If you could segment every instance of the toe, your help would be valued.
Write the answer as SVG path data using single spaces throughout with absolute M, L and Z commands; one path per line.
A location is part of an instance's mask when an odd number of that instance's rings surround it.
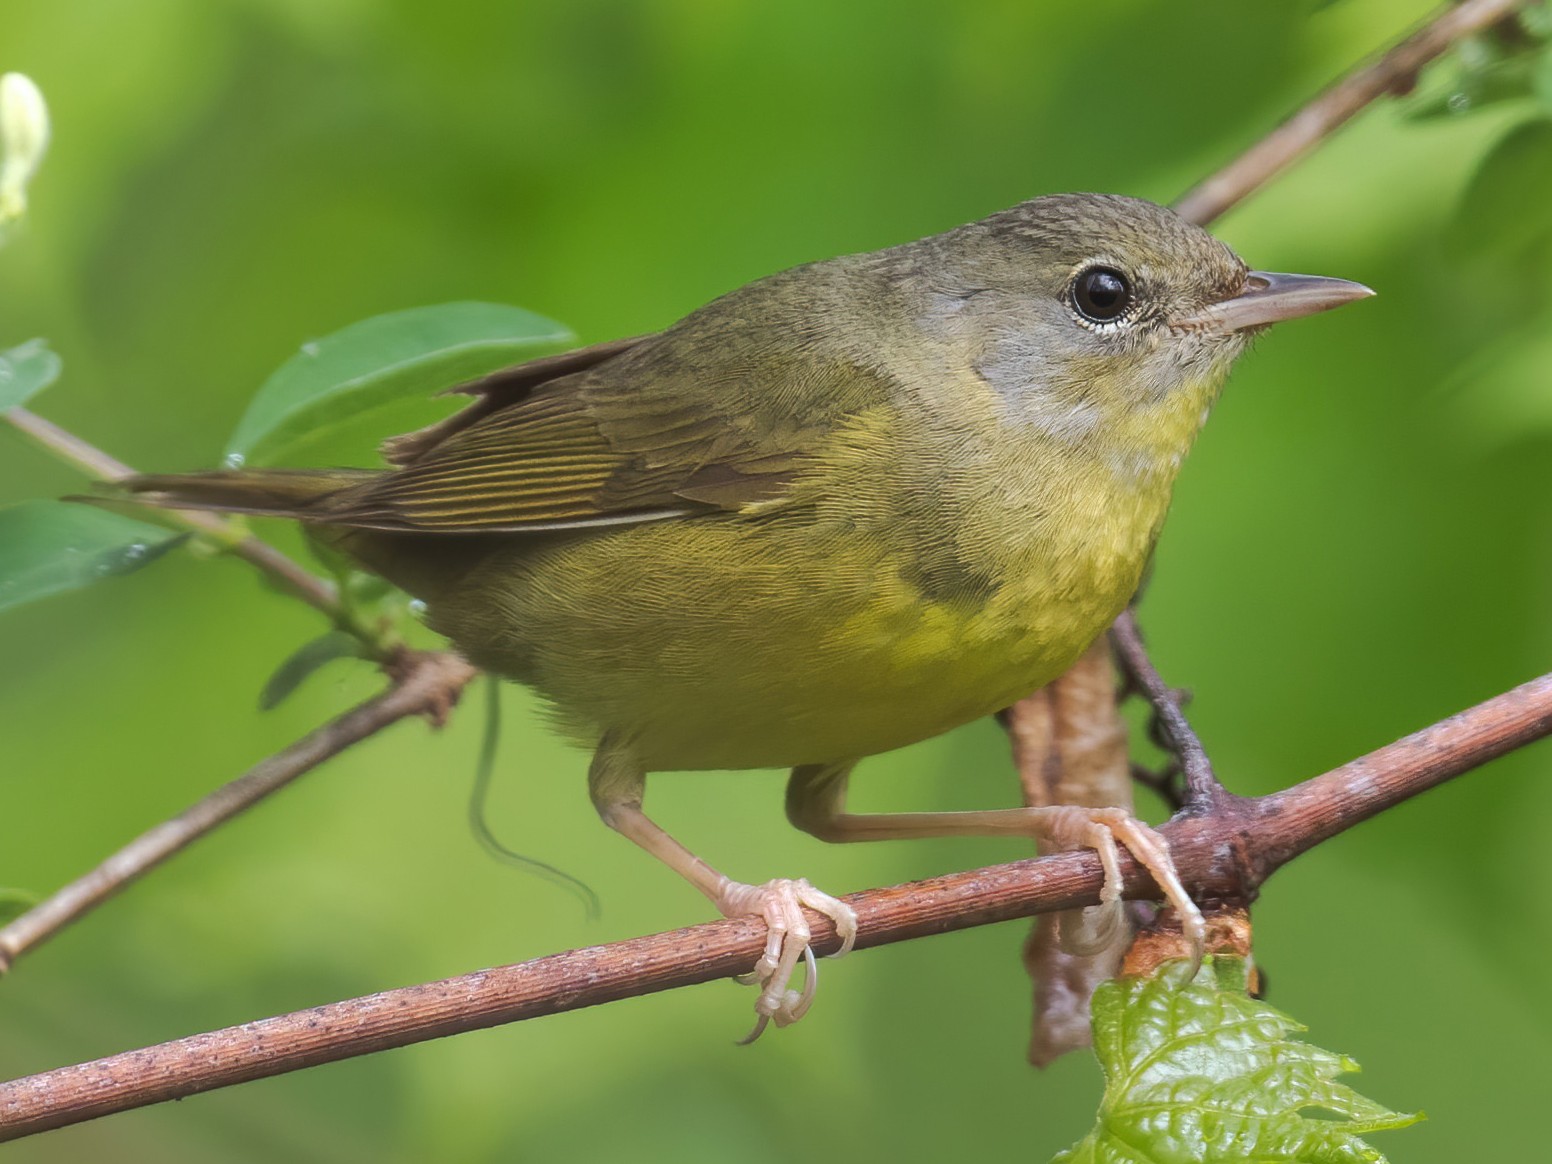
M 741 1043 L 753 1042 L 769 1025 L 786 1026 L 803 1017 L 813 1003 L 817 986 L 817 964 L 811 945 L 811 929 L 803 910 L 805 906 L 832 919 L 842 940 L 841 954 L 850 949 L 856 936 L 856 915 L 850 907 L 801 880 L 778 879 L 759 886 L 728 883 L 718 904 L 726 916 L 757 914 L 767 923 L 767 938 L 764 953 L 752 971 L 737 980 L 759 986 L 761 992 L 756 1002 L 757 1022 Z M 791 987 L 801 958 L 806 969 L 801 989 Z

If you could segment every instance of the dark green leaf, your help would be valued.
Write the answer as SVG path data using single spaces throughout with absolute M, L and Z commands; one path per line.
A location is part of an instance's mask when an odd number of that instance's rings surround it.
M 1442 88 L 1434 86 L 1411 103 L 1406 116 L 1416 120 L 1462 115 L 1505 102 L 1537 96 L 1552 48 L 1549 44 L 1549 22 L 1535 8 L 1526 8 L 1516 15 L 1514 22 L 1462 40 L 1452 54 L 1456 69 L 1455 77 Z
M 6 924 L 29 910 L 37 903 L 38 899 L 36 895 L 23 890 L 0 887 L 0 925 Z
M 1538 119 L 1518 125 L 1500 140 L 1480 165 L 1465 194 L 1452 229 L 1452 242 L 1466 254 L 1502 259 L 1515 257 L 1536 241 L 1552 233 L 1552 119 Z
M 21 405 L 56 379 L 61 371 L 61 358 L 47 347 L 46 341 L 39 337 L 5 351 L 0 351 L 0 413 Z
M 1244 962 L 1209 958 L 1193 981 L 1184 962 L 1167 963 L 1152 979 L 1115 979 L 1096 990 L 1092 1006 L 1094 1046 L 1107 1081 L 1097 1126 L 1083 1141 L 1056 1157 L 1054 1164 L 1155 1164 L 1179 1161 L 1220 1162 L 1262 1160 L 1301 1164 L 1383 1164 L 1384 1157 L 1362 1141 L 1360 1135 L 1407 1126 L 1422 1117 L 1389 1111 L 1334 1080 L 1337 1075 L 1358 1070 L 1349 1059 L 1288 1038 L 1301 1025 L 1244 993 Z
M 266 682 L 259 699 L 260 709 L 269 710 L 277 706 L 293 693 L 298 686 L 322 666 L 337 659 L 362 657 L 360 643 L 352 636 L 341 631 L 333 631 L 303 645 L 282 663 Z
M 290 445 L 364 411 L 410 397 L 424 397 L 533 357 L 562 349 L 575 340 L 563 326 L 520 308 L 476 302 L 463 302 L 413 309 L 367 319 L 304 346 L 266 381 L 251 401 L 225 451 L 227 465 L 274 462 Z
M 1534 94 L 1545 112 L 1552 114 L 1552 48 L 1540 54 L 1532 84 Z
M 137 570 L 183 539 L 167 529 L 89 505 L 39 500 L 0 509 L 0 610 Z

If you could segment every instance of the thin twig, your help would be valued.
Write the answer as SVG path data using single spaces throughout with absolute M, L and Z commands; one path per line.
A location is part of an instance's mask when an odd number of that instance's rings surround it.
M 0 929 L 0 974 L 8 970 L 17 957 L 46 941 L 60 930 L 214 828 L 290 783 L 297 777 L 398 720 L 422 713 L 441 719 L 476 672 L 457 656 L 440 652 L 405 652 L 388 690 L 332 720 L 189 807 L 185 811 L 141 835 L 90 871 Z
M 1127 610 L 1112 624 L 1111 637 L 1122 672 L 1131 686 L 1145 696 L 1152 708 L 1161 737 L 1157 742 L 1170 750 L 1179 762 L 1184 778 L 1186 811 L 1198 811 L 1229 795 L 1218 781 L 1202 744 L 1183 713 L 1180 694 L 1165 684 L 1147 655 L 1133 611 Z
M 379 637 L 369 628 L 355 626 L 352 613 L 344 607 L 334 585 L 315 576 L 285 554 L 243 530 L 240 525 L 215 513 L 190 510 L 157 510 L 158 520 L 168 521 L 207 538 L 227 552 L 252 564 L 288 593 L 327 615 L 334 623 L 356 635 L 380 661 L 387 656 Z M 7 422 L 44 449 L 94 479 L 109 482 L 135 475 L 135 470 L 71 432 L 26 409 L 17 407 L 0 414 Z
M 1390 93 L 1407 89 L 1418 71 L 1464 37 L 1504 21 L 1533 0 L 1466 0 L 1446 7 L 1428 23 L 1374 61 L 1339 80 L 1229 164 L 1199 184 L 1177 201 L 1173 208 L 1186 219 L 1204 225 L 1222 215 L 1328 137 L 1370 103 Z
M 80 470 L 93 479 L 111 481 L 134 475 L 132 468 L 65 429 L 24 408 L 16 407 L 0 414 L 19 431 L 64 462 Z
M 765 948 L 765 924 L 757 918 L 740 918 L 564 953 L 226 1028 L 0 1084 L 0 1139 L 11 1139 L 166 1100 L 439 1037 L 728 977 L 746 971 Z M 1247 854 L 1255 854 L 1249 875 L 1261 879 L 1300 853 L 1381 811 L 1552 731 L 1552 673 L 1287 791 L 1254 800 L 1230 800 L 1205 815 L 1176 818 L 1163 829 L 1185 884 L 1201 897 L 1244 892 Z M 859 949 L 1097 902 L 1103 874 L 1096 853 L 1086 851 L 1021 861 L 845 897 L 859 915 Z M 1130 856 L 1122 856 L 1127 896 L 1150 896 L 1156 888 Z M 816 952 L 833 952 L 839 945 L 830 921 L 814 922 Z

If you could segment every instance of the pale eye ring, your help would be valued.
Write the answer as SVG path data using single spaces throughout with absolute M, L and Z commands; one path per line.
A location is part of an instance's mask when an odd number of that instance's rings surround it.
M 1073 279 L 1070 295 L 1073 308 L 1087 320 L 1099 324 L 1114 322 L 1125 314 L 1132 304 L 1133 296 L 1130 282 L 1124 274 L 1112 267 L 1097 265 L 1083 269 Z

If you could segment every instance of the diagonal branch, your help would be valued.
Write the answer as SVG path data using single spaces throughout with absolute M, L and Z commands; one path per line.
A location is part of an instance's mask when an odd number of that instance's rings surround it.
M 1511 18 L 1534 0 L 1466 0 L 1448 6 L 1416 32 L 1372 62 L 1343 77 L 1234 160 L 1181 197 L 1173 207 L 1185 219 L 1204 225 L 1216 219 L 1297 161 L 1371 103 L 1386 95 L 1409 90 L 1420 70 L 1460 40 Z
M 739 918 L 593 947 L 269 1018 L 0 1084 L 0 1141 L 167 1100 L 430 1039 L 728 977 L 745 971 L 765 948 L 765 925 L 758 919 Z M 1255 885 L 1293 857 L 1385 809 L 1518 747 L 1552 733 L 1551 673 L 1288 790 L 1257 799 L 1227 801 L 1200 815 L 1175 819 L 1163 828 L 1186 886 L 1201 897 L 1244 892 L 1247 872 Z M 1103 874 L 1096 853 L 1085 851 L 1017 862 L 853 895 L 844 899 L 859 913 L 859 949 L 1097 902 Z M 1129 896 L 1150 896 L 1156 889 L 1129 855 L 1122 866 Z M 827 919 L 815 925 L 815 950 L 830 953 L 839 943 Z
M 401 719 L 424 713 L 440 722 L 476 671 L 457 656 L 440 652 L 404 652 L 395 667 L 393 684 L 387 691 L 335 718 L 175 816 L 147 831 L 97 866 L 0 929 L 0 975 L 7 971 L 16 958 L 43 943 L 54 934 L 211 830 L 275 792 L 309 770 Z

